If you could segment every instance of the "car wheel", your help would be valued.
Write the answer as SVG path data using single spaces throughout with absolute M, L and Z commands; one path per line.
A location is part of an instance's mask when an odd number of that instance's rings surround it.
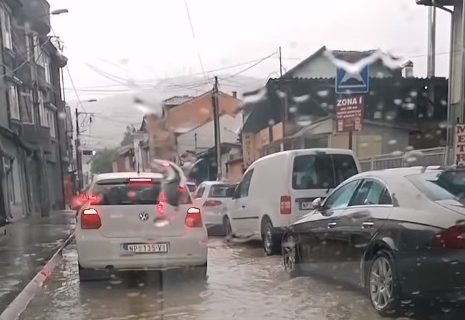
M 100 270 L 88 269 L 84 268 L 79 264 L 78 263 L 79 272 L 79 276 L 80 282 L 94 281 L 99 280 L 105 280 L 109 279 L 110 276 L 108 271 L 104 270 Z
M 394 262 L 390 253 L 384 250 L 380 250 L 373 258 L 368 270 L 367 279 L 367 285 L 369 298 L 373 306 L 380 315 L 385 316 L 393 316 L 398 314 L 400 305 L 400 290 L 395 267 Z
M 273 232 L 273 226 L 270 220 L 267 217 L 263 219 L 261 231 L 262 235 L 263 246 L 265 253 L 269 256 L 278 253 L 280 249 L 280 245 L 279 240 L 275 234 Z
M 232 240 L 233 236 L 231 225 L 228 217 L 226 215 L 223 220 L 223 224 L 225 235 L 225 240 L 228 242 Z
M 287 234 L 283 239 L 282 244 L 282 253 L 284 270 L 292 277 L 296 277 L 296 276 L 300 275 L 300 263 L 298 253 L 297 242 L 295 236 L 291 234 Z

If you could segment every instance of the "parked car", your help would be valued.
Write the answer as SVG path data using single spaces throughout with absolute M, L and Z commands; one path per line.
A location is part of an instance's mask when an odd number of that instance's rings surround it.
M 85 280 L 107 275 L 109 270 L 161 270 L 171 268 L 195 267 L 196 272 L 204 276 L 207 269 L 207 232 L 199 209 L 194 207 L 189 193 L 185 186 L 186 181 L 182 171 L 174 164 L 163 160 L 163 168 L 169 173 L 143 173 L 129 172 L 101 174 L 95 177 L 90 187 L 90 199 L 81 209 L 78 217 L 75 235 L 77 247 L 80 279 Z
M 254 162 L 247 170 L 235 191 L 230 209 L 223 222 L 228 237 L 243 237 L 262 240 L 265 252 L 269 255 L 280 252 L 283 227 L 287 227 L 293 222 L 299 219 L 310 210 L 313 200 L 320 197 L 324 198 L 337 185 L 360 171 L 360 166 L 356 157 L 351 150 L 339 149 L 302 149 L 275 153 L 264 157 Z
M 402 302 L 417 297 L 427 298 L 447 293 L 462 296 L 465 290 L 465 170 L 438 168 L 413 167 L 367 172 L 354 176 L 343 183 L 323 202 L 319 199 L 314 201 L 315 209 L 300 220 L 292 224 L 284 236 L 282 246 L 285 269 L 292 274 L 308 271 L 365 288 L 373 307 L 382 315 L 392 314 L 399 310 Z
M 219 232 L 224 234 L 223 223 L 223 218 L 226 214 L 228 209 L 230 206 L 234 189 L 234 185 L 219 181 L 205 181 L 199 185 L 193 197 L 195 206 L 200 208 L 203 215 L 203 219 L 206 225 L 209 230 L 217 229 L 215 233 Z

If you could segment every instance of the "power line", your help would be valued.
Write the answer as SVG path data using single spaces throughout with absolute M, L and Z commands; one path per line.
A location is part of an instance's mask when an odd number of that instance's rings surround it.
M 192 35 L 194 42 L 196 42 L 196 38 L 193 24 L 190 13 L 189 7 L 187 1 L 188 0 L 184 0 L 185 7 Z M 208 79 L 207 75 L 206 75 L 203 63 L 198 47 L 196 47 L 197 55 L 197 57 L 199 61 L 203 75 L 208 82 L 209 82 Z
M 235 73 L 234 74 L 224 78 L 221 80 L 224 80 L 232 78 L 249 70 L 266 60 L 270 58 L 275 55 L 276 55 L 276 52 L 274 52 L 269 55 L 258 60 L 258 61 L 251 65 L 246 68 L 243 69 Z

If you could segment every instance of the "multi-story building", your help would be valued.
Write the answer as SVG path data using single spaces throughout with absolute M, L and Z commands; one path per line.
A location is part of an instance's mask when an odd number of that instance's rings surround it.
M 61 84 L 61 68 L 66 67 L 67 60 L 55 45 L 54 37 L 47 36 L 51 30 L 50 21 L 50 7 L 46 0 L 0 0 L 0 120 L 0 220 L 15 220 L 32 213 L 47 215 L 54 209 L 65 208 L 65 190 L 64 185 L 71 161 L 71 142 L 69 138 L 70 112 L 66 108 L 63 98 Z

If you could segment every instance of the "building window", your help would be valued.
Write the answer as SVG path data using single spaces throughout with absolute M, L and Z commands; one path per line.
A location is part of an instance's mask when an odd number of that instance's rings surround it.
M 31 62 L 34 58 L 34 49 L 33 34 L 30 32 L 29 25 L 27 22 L 24 26 L 25 32 L 25 39 L 27 60 Z
M 48 116 L 46 112 L 43 94 L 41 91 L 38 91 L 38 97 L 39 113 L 40 125 L 43 127 L 49 127 L 49 125 Z
M 8 98 L 10 110 L 10 118 L 20 120 L 19 102 L 18 99 L 17 87 L 13 84 L 10 84 L 8 90 Z
M 34 117 L 32 91 L 30 90 L 26 90 L 22 92 L 21 93 L 21 118 L 24 123 L 35 123 Z
M 3 46 L 11 50 L 13 49 L 12 43 L 11 24 L 10 17 L 8 13 L 2 8 L 0 8 L 0 15 L 2 32 Z
M 50 129 L 50 133 L 51 137 L 55 138 L 56 136 L 56 128 L 55 115 L 54 111 L 50 110 L 51 109 L 46 109 L 47 114 L 48 118 L 48 122 Z

